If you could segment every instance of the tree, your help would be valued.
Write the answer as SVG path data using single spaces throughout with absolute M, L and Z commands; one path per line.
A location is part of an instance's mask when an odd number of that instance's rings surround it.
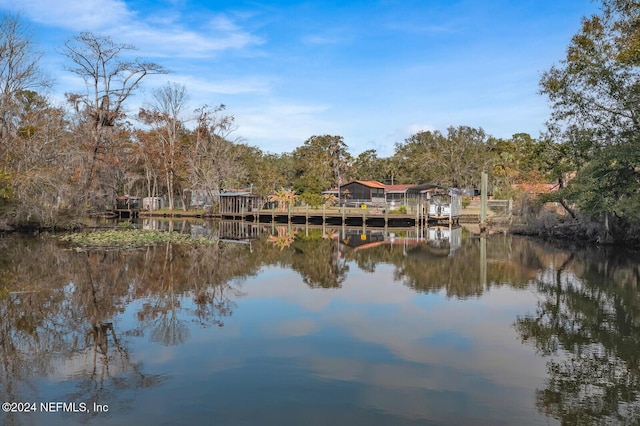
M 472 187 L 479 182 L 481 171 L 489 168 L 491 161 L 490 152 L 492 148 L 492 141 L 481 128 L 477 129 L 466 126 L 448 127 L 446 136 L 437 131 L 425 131 L 414 134 L 403 143 L 397 143 L 393 161 L 399 168 L 400 180 L 415 183 L 422 183 L 426 182 L 455 187 Z
M 390 176 L 388 176 L 386 168 L 384 166 L 385 160 L 379 158 L 375 149 L 371 149 L 361 152 L 352 163 L 351 173 L 355 179 L 364 180 L 375 180 L 383 182 L 388 180 L 392 180 Z
M 175 205 L 175 187 L 179 164 L 179 145 L 181 138 L 186 132 L 183 125 L 182 116 L 188 97 L 184 86 L 168 82 L 165 86 L 153 92 L 153 103 L 149 109 L 142 108 L 137 116 L 145 123 L 150 126 L 151 139 L 157 146 L 156 152 L 160 154 L 167 192 L 169 209 L 173 210 Z
M 581 30 L 572 38 L 568 47 L 566 58 L 543 74 L 541 81 L 541 92 L 550 98 L 553 110 L 549 126 L 553 136 L 560 141 L 561 149 L 557 150 L 556 164 L 567 164 L 576 167 L 571 171 L 577 173 L 575 182 L 569 184 L 570 188 L 560 194 L 582 207 L 589 206 L 589 199 L 601 197 L 607 201 L 598 203 L 597 207 L 584 210 L 591 218 L 602 220 L 605 225 L 604 240 L 610 240 L 609 219 L 615 219 L 613 227 L 626 228 L 636 219 L 628 215 L 640 205 L 640 164 L 637 153 L 640 149 L 640 14 L 640 4 L 632 0 L 602 0 L 601 13 L 583 19 Z M 633 204 L 635 209 L 628 209 Z
M 277 203 L 280 210 L 285 212 L 289 208 L 294 206 L 295 202 L 298 198 L 298 196 L 294 190 L 290 189 L 286 189 L 281 187 L 282 188 L 277 189 L 273 194 L 268 197 L 269 201 Z
M 38 65 L 42 54 L 36 51 L 27 27 L 21 23 L 17 16 L 4 16 L 0 22 L 0 136 L 3 141 L 11 134 L 15 134 L 17 124 L 15 119 L 19 108 L 19 95 L 25 91 L 42 89 L 50 86 L 50 80 L 43 74 Z M 5 146 L 4 142 L 0 147 Z
M 301 193 L 309 192 L 318 193 L 331 187 L 336 187 L 342 184 L 344 176 L 352 161 L 351 156 L 346 150 L 347 146 L 341 136 L 322 135 L 324 136 L 313 136 L 305 141 L 303 146 L 296 148 L 292 154 L 295 162 L 296 174 L 294 185 L 297 191 Z
M 230 135 L 236 130 L 234 117 L 221 114 L 226 106 L 222 104 L 215 108 L 205 106 L 196 110 L 197 116 L 197 124 L 194 134 L 194 141 L 188 152 L 189 182 L 193 190 L 203 191 L 214 203 L 218 203 L 220 192 L 226 188 L 233 188 L 246 181 L 247 171 L 242 158 L 243 151 L 233 141 L 229 140 Z
M 89 191 L 93 189 L 98 174 L 104 163 L 105 155 L 110 148 L 112 131 L 117 122 L 125 116 L 124 104 L 139 87 L 143 79 L 149 75 L 167 73 L 165 69 L 157 64 L 137 59 L 127 61 L 123 57 L 128 51 L 136 49 L 131 45 L 115 43 L 110 37 L 97 35 L 88 32 L 84 32 L 66 41 L 63 53 L 72 63 L 68 70 L 81 77 L 85 82 L 87 89 L 86 94 L 68 94 L 68 99 L 73 102 L 77 113 L 82 116 L 82 123 L 89 127 L 90 138 L 88 163 L 84 165 L 83 193 L 86 194 L 85 201 L 89 201 Z M 104 187 L 105 182 L 97 181 L 98 186 L 101 190 L 98 194 L 103 196 L 112 194 L 105 194 Z

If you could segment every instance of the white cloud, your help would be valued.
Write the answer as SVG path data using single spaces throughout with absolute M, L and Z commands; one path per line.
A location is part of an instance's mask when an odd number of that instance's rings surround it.
M 177 10 L 157 11 L 150 15 L 130 9 L 123 0 L 97 0 L 52 2 L 48 0 L 24 0 L 18 9 L 10 1 L 0 0 L 0 8 L 14 11 L 36 23 L 51 27 L 55 27 L 74 32 L 86 31 L 109 35 L 115 40 L 134 44 L 139 49 L 137 54 L 147 57 L 203 58 L 224 50 L 239 49 L 262 44 L 263 40 L 244 30 L 229 17 L 221 14 L 201 17 L 195 22 L 205 22 L 205 25 L 198 24 L 185 27 L 190 18 Z
M 11 10 L 35 22 L 46 25 L 60 27 L 76 31 L 91 30 L 101 30 L 111 26 L 116 22 L 135 21 L 135 14 L 128 9 L 124 1 L 118 0 L 85 0 L 81 1 L 65 0 L 54 2 L 47 0 L 22 0 L 17 7 L 13 0 L 0 0 L 0 8 Z

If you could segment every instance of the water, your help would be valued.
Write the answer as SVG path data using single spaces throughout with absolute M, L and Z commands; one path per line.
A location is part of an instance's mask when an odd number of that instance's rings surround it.
M 10 411 L 31 409 L 31 413 L 0 413 L 0 425 L 124 424 L 153 425 L 460 425 L 630 424 L 640 422 L 640 313 L 638 253 L 600 249 L 563 249 L 531 240 L 499 235 L 477 239 L 460 227 L 390 233 L 357 230 L 262 227 L 232 223 L 151 223 L 144 227 L 163 227 L 221 241 L 213 246 L 161 245 L 132 250 L 76 250 L 51 238 L 0 237 L 0 402 L 13 402 Z

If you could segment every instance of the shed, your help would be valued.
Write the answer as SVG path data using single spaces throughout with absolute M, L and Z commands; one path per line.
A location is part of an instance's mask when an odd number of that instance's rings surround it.
M 259 209 L 261 205 L 261 197 L 250 192 L 239 191 L 237 192 L 224 192 L 220 193 L 220 208 L 219 210 L 220 214 L 235 214 L 248 213 L 255 209 Z
M 451 221 L 460 217 L 462 213 L 462 195 L 461 191 L 455 188 L 450 188 L 434 184 L 422 184 L 411 187 L 407 191 L 407 197 L 414 199 L 418 203 L 428 207 L 425 212 L 429 219 L 438 220 L 447 220 Z
M 126 195 L 118 196 L 115 200 L 115 208 L 118 210 L 130 210 L 139 209 L 141 205 L 141 198 L 133 196 Z

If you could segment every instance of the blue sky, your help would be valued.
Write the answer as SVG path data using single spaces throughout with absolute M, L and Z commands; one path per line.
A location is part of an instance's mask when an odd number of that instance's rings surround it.
M 466 125 L 480 127 L 493 136 L 506 138 L 523 131 L 538 137 L 549 114 L 548 101 L 538 93 L 540 74 L 562 59 L 571 36 L 579 29 L 581 17 L 595 12 L 598 6 L 589 0 L 463 0 L 297 1 L 93 0 L 73 1 L 61 0 L 0 0 L 0 11 L 18 15 L 30 28 L 39 50 L 43 52 L 42 66 L 56 81 L 51 98 L 60 100 L 65 92 L 83 90 L 82 82 L 64 69 L 65 58 L 59 54 L 65 40 L 85 30 L 137 46 L 136 55 L 163 65 L 172 73 L 147 79 L 142 90 L 128 104 L 133 112 L 149 98 L 152 90 L 170 81 L 185 85 L 190 95 L 190 110 L 203 105 L 226 104 L 228 114 L 236 116 L 237 136 L 269 153 L 290 152 L 313 135 L 342 135 L 352 155 L 373 148 L 383 157 L 393 154 L 394 145 L 420 130 L 445 130 L 450 126 Z

